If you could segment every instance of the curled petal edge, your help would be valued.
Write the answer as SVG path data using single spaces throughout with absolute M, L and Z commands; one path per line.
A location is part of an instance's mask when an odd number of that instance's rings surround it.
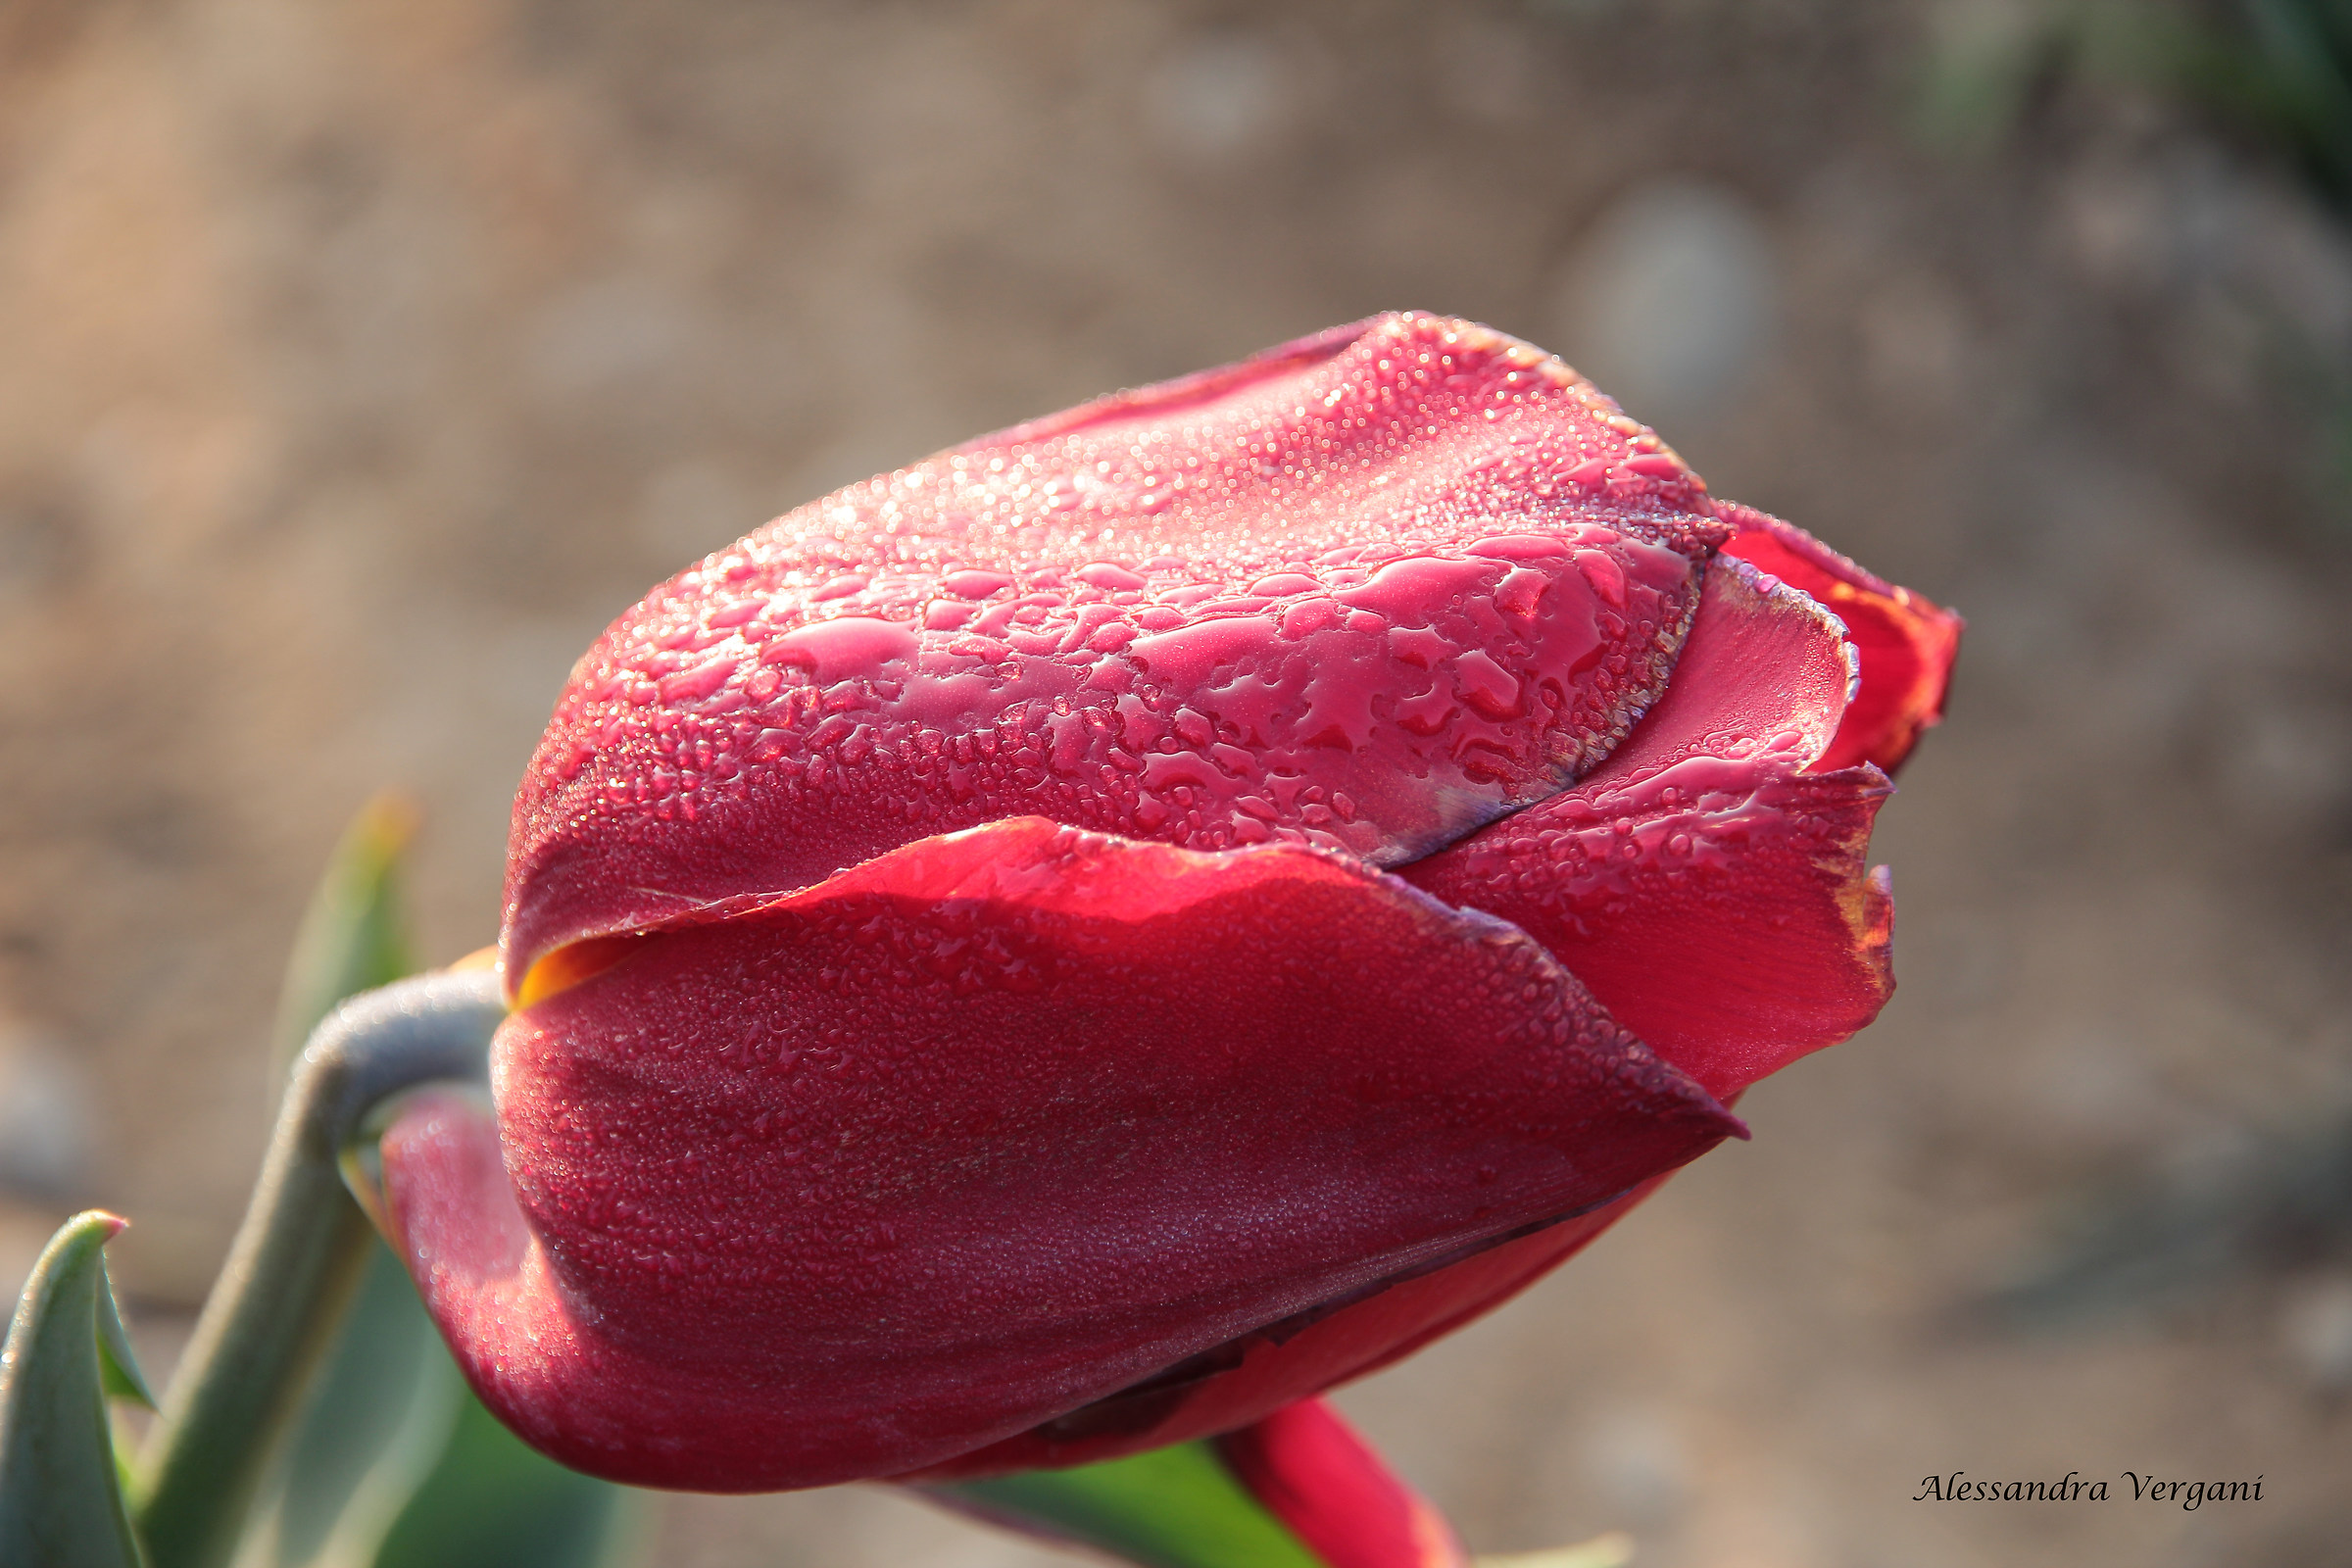
M 1869 762 L 1891 774 L 1898 770 L 1926 729 L 1940 722 L 1964 619 L 1921 595 L 1879 578 L 1794 525 L 1748 507 L 1718 502 L 1715 515 L 1740 530 L 1722 548 L 1814 597 L 1842 619 L 1860 655 L 1860 687 L 1821 766 L 1826 771 Z
M 1855 659 L 1843 624 L 1809 596 L 1739 559 L 1712 564 L 1677 682 L 1606 764 L 1569 790 L 1409 867 L 1402 874 L 1451 904 L 1488 910 L 1527 930 L 1582 978 L 1623 1022 L 1719 1097 L 1729 1097 L 1800 1055 L 1845 1039 L 1872 1020 L 1891 994 L 1891 898 L 1883 868 L 1872 873 L 1866 857 L 1873 820 L 1892 788 L 1873 764 L 1823 769 L 1843 745 Z

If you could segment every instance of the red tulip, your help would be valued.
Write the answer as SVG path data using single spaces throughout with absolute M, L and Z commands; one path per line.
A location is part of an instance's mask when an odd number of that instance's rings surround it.
M 1888 770 L 1936 715 L 1959 622 L 1761 514 L 1715 504 L 1680 459 L 1554 359 L 1481 326 L 1406 315 L 1377 318 L 989 437 L 806 506 L 671 579 L 614 624 L 576 667 L 516 799 L 502 948 L 515 1008 L 493 1048 L 497 1117 L 447 1096 L 417 1102 L 384 1139 L 389 1203 L 421 1289 L 478 1393 L 527 1439 L 579 1469 L 656 1487 L 759 1491 L 917 1473 L 934 1480 L 1093 1460 L 1240 1428 L 1478 1316 L 1575 1250 L 1679 1165 L 1741 1128 L 1723 1106 L 1752 1080 L 1869 1022 L 1888 995 L 1889 896 L 1863 857 Z

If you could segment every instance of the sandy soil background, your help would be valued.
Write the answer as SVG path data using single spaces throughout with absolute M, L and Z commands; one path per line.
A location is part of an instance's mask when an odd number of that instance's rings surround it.
M 1488 1551 L 1633 1531 L 1645 1568 L 2352 1563 L 2352 1193 L 2303 1156 L 2352 1112 L 2348 537 L 2297 347 L 2352 364 L 2352 248 L 2286 184 L 2128 89 L 2059 92 L 2009 143 L 1962 156 L 1911 132 L 1924 66 L 1980 9 L 1811 0 L 1221 4 L 1132 0 L 671 6 L 542 0 L 13 0 L 0 7 L 0 1284 L 13 1288 L 51 1224 L 87 1201 L 131 1215 L 117 1265 L 154 1353 L 167 1357 L 233 1227 L 266 1129 L 265 1037 L 294 922 L 338 827 L 372 790 L 401 785 L 426 812 L 414 885 L 429 956 L 446 960 L 492 938 L 507 799 L 569 661 L 651 582 L 793 503 L 986 428 L 1390 306 L 1470 315 L 1564 351 L 1673 440 L 1723 493 L 1774 510 L 1972 617 L 1952 717 L 1914 761 L 1878 840 L 1897 873 L 1901 991 L 1878 1026 L 1753 1093 L 1754 1143 L 1715 1152 L 1568 1270 L 1491 1320 L 1342 1400 Z M 666 1503 L 658 1561 L 696 1567 L 1026 1568 L 1063 1560 L 878 1493 Z M 2168 1296 L 2026 1329 L 1967 1309 L 2091 1193 L 2148 1183 L 2187 1240 L 2255 1237 Z M 2262 1503 L 2205 1507 L 1913 1502 L 1923 1476 L 2118 1478 L 2266 1478 Z M 2256 1190 L 2286 1193 L 2299 1223 L 2196 1225 Z

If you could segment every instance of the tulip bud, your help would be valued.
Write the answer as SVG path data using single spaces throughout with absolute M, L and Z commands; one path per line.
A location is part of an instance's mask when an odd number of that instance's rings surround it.
M 1459 1326 L 1551 1268 L 1690 1157 L 1742 1129 L 1723 1106 L 1749 1081 L 1870 1021 L 1888 993 L 1889 895 L 1863 857 L 1886 774 L 1936 711 L 1959 622 L 1761 514 L 1716 504 L 1680 459 L 1554 358 L 1471 323 L 1398 315 L 1020 426 L 810 503 L 658 587 L 577 664 L 516 798 L 501 946 L 514 1010 L 494 1044 L 495 1119 L 461 1100 L 420 1099 L 384 1138 L 387 1201 L 420 1288 L 476 1390 L 528 1440 L 582 1470 L 651 1486 L 758 1491 L 878 1476 L 968 1477 L 1097 1460 L 1239 1429 Z

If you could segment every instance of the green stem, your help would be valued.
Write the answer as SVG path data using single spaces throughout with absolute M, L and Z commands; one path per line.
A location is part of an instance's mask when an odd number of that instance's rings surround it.
M 488 1039 L 505 1012 L 493 975 L 473 972 L 412 979 L 354 999 L 329 1015 L 314 1033 L 292 1075 L 259 1182 L 225 1266 L 201 1315 L 145 1454 L 134 1512 L 154 1568 L 220 1568 L 232 1558 L 245 1520 L 278 1445 L 298 1415 L 309 1382 L 349 1303 L 368 1254 L 370 1224 L 345 1187 L 338 1161 L 370 1107 L 392 1093 L 429 1080 L 482 1078 Z

